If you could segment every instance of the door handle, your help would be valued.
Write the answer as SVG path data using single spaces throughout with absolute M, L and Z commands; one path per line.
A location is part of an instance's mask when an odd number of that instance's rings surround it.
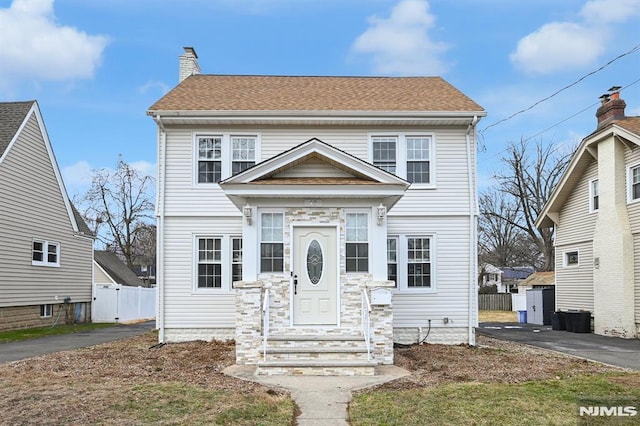
M 294 289 L 294 295 L 297 295 L 297 286 L 298 284 L 297 275 L 294 275 L 294 281 L 293 279 Z

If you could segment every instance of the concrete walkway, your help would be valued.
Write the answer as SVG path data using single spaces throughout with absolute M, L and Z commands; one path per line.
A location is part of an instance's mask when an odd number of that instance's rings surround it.
M 409 374 L 406 370 L 392 365 L 376 367 L 376 376 L 275 376 L 255 375 L 255 367 L 235 365 L 227 368 L 223 372 L 228 375 L 245 380 L 256 382 L 267 386 L 280 388 L 290 391 L 292 397 L 301 412 L 297 419 L 297 426 L 337 426 L 348 425 L 348 418 L 347 409 L 352 397 L 352 391 L 369 387 L 391 381 Z
M 640 339 L 626 339 L 597 335 L 590 333 L 578 333 L 556 330 L 552 330 L 551 326 L 514 323 L 480 323 L 477 332 L 489 336 L 526 344 L 620 367 L 636 370 L 640 370 Z
M 39 338 L 16 342 L 4 343 L 0 343 L 0 363 L 5 363 L 56 352 L 86 347 L 113 341 L 133 336 L 142 334 L 155 328 L 155 320 L 146 322 L 131 324 L 124 324 L 88 331 Z

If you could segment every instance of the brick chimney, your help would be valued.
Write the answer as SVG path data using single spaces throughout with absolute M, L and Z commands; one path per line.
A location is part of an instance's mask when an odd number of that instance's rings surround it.
M 192 47 L 184 47 L 184 54 L 180 55 L 179 70 L 179 83 L 188 77 L 195 74 L 200 74 L 200 69 L 197 58 L 198 57 L 194 48 Z
M 624 100 L 620 99 L 619 94 L 620 86 L 615 86 L 610 89 L 608 93 L 601 96 L 602 104 L 598 109 L 596 113 L 598 124 L 598 129 L 610 124 L 614 120 L 625 119 L 625 110 L 626 104 Z

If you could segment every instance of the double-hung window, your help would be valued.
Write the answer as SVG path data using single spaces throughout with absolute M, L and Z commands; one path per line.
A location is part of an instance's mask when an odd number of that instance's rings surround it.
M 598 179 L 595 179 L 590 181 L 590 211 L 593 212 L 598 211 L 599 207 L 599 183 Z
M 368 272 L 369 268 L 368 219 L 368 213 L 346 213 L 346 272 Z
M 427 237 L 407 237 L 407 286 L 410 288 L 431 288 L 431 239 Z
M 398 268 L 398 237 L 388 237 L 387 240 L 387 279 L 394 282 L 397 288 Z
M 210 137 L 198 137 L 198 183 L 216 183 L 220 182 L 222 175 L 222 137 L 218 136 L 214 136 Z
M 284 213 L 261 213 L 261 232 L 260 255 L 260 272 L 284 272 Z
M 242 237 L 231 237 L 232 251 L 231 261 L 232 277 L 232 282 L 238 281 L 242 280 Z
M 628 195 L 629 201 L 632 201 L 640 199 L 640 165 L 635 165 L 637 166 L 630 167 L 628 173 Z
M 195 180 L 196 184 L 214 184 L 233 175 L 237 174 L 253 166 L 259 156 L 259 141 L 257 135 L 212 134 L 214 135 L 195 135 L 195 149 L 196 163 Z
M 408 134 L 401 133 L 392 135 L 378 134 L 371 134 L 370 139 L 370 152 L 372 164 L 380 168 L 405 179 L 413 184 L 420 186 L 434 185 L 434 137 L 430 134 Z
M 222 288 L 222 239 L 218 237 L 199 237 L 197 241 L 198 246 L 197 253 L 197 288 Z
M 231 136 L 232 148 L 232 175 L 239 173 L 255 165 L 255 148 L 256 138 L 252 136 Z
M 32 265 L 41 266 L 51 266 L 55 267 L 60 266 L 60 244 L 43 240 L 32 240 Z
M 425 136 L 406 136 L 406 143 L 407 173 L 406 178 L 408 182 L 419 184 L 426 184 L 430 183 L 430 138 Z
M 395 174 L 396 172 L 396 157 L 397 137 L 393 136 L 386 137 L 382 136 L 372 136 L 372 142 L 373 164 L 378 167 L 388 172 Z

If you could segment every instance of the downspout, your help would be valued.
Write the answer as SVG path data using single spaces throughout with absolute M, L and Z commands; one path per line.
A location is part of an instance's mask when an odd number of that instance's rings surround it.
M 157 310 L 156 327 L 158 330 L 158 337 L 159 343 L 165 343 L 164 308 L 164 223 L 165 207 L 166 159 L 166 130 L 159 115 L 154 117 L 154 121 L 157 123 L 159 132 L 159 145 L 157 161 L 158 166 L 158 183 L 156 197 L 157 201 L 156 210 L 157 223 L 156 236 L 157 251 L 156 270 L 156 288 Z
M 475 144 L 475 126 L 478 121 L 478 117 L 474 116 L 465 133 L 466 140 L 469 198 L 469 206 L 470 210 L 469 215 L 470 237 L 469 241 L 470 251 L 469 274 L 468 316 L 468 345 L 475 345 L 475 336 L 474 329 L 477 324 L 477 303 L 472 303 L 477 300 L 476 278 L 477 262 L 477 216 L 478 208 L 476 192 L 477 190 L 474 185 L 474 172 L 475 168 L 471 160 L 472 149 L 471 145 L 470 134 L 473 129 L 474 133 L 474 146 Z

